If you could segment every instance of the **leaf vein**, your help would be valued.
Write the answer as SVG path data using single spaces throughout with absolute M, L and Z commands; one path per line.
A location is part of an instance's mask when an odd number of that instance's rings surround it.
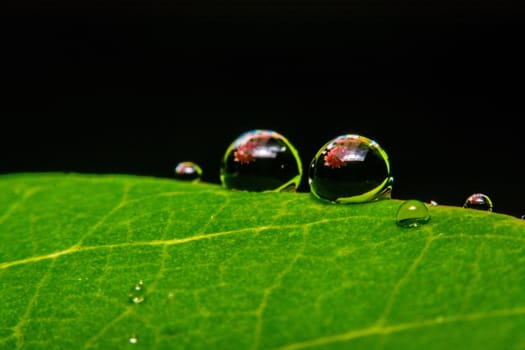
M 302 256 L 306 246 L 306 227 L 303 232 L 303 241 L 301 246 L 289 263 L 275 278 L 272 284 L 265 289 L 259 306 L 256 310 L 256 314 L 257 320 L 255 328 L 255 333 L 254 338 L 253 349 L 257 349 L 259 347 L 262 331 L 263 315 L 268 303 L 268 299 L 275 288 L 279 287 L 284 276 L 291 271 L 300 257 Z
M 384 326 L 377 324 L 367 328 L 354 330 L 344 333 L 326 336 L 301 342 L 293 343 L 278 348 L 282 350 L 291 350 L 308 348 L 330 344 L 343 342 L 374 335 L 385 335 L 418 329 L 432 327 L 447 324 L 461 322 L 473 322 L 486 319 L 514 316 L 520 316 L 525 315 L 525 306 L 512 309 L 494 310 L 496 311 L 465 314 L 446 317 L 441 317 L 415 322 L 410 322 Z
M 409 279 L 412 274 L 422 261 L 424 256 L 430 247 L 431 243 L 434 239 L 434 235 L 429 235 L 426 240 L 425 243 L 420 252 L 415 258 L 405 273 L 399 280 L 394 287 L 387 300 L 386 305 L 382 314 L 377 321 L 375 325 L 379 327 L 383 325 L 389 316 L 398 294 L 401 288 Z
M 42 288 L 48 279 L 56 261 L 56 258 L 49 264 L 48 268 L 36 286 L 33 295 L 29 301 L 27 306 L 18 323 L 14 328 L 14 334 L 16 341 L 17 345 L 17 349 L 21 349 L 24 344 L 24 340 L 23 327 L 29 320 L 30 315 L 40 295 L 41 288 Z

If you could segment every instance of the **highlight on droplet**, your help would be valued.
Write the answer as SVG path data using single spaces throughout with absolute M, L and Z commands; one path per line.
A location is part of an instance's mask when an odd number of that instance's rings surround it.
M 296 191 L 300 184 L 303 169 L 299 153 L 292 143 L 283 135 L 273 130 L 256 129 L 241 133 L 228 147 L 223 157 L 220 168 L 220 179 L 223 186 L 228 189 L 258 192 L 265 191 Z
M 199 181 L 202 177 L 203 172 L 201 167 L 197 163 L 189 161 L 180 162 L 175 166 L 174 175 L 177 180 L 187 181 L 191 182 L 195 182 Z
M 430 219 L 429 211 L 426 205 L 422 202 L 418 200 L 414 199 L 410 199 L 403 202 L 399 207 L 396 214 L 396 222 L 399 226 L 409 228 L 415 228 L 427 223 Z
M 308 180 L 311 192 L 316 198 L 335 203 L 357 203 L 368 202 L 380 199 L 390 199 L 393 181 L 389 159 L 387 153 L 376 141 L 364 136 L 355 134 L 347 134 L 338 136 L 324 144 L 312 159 L 309 169 Z
M 133 285 L 128 294 L 128 297 L 131 302 L 135 304 L 142 303 L 145 299 L 146 293 L 146 289 L 142 280 L 140 280 L 140 281 Z
M 130 344 L 137 344 L 138 342 L 138 337 L 135 335 L 131 335 L 128 340 Z
M 493 211 L 493 203 L 491 199 L 490 199 L 488 195 L 481 193 L 475 193 L 469 196 L 468 196 L 463 205 L 464 208 L 468 208 L 473 209 L 485 211 Z

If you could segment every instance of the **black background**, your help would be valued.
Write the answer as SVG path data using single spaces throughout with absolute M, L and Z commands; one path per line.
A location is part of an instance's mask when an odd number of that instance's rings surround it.
M 306 172 L 310 160 L 325 142 L 343 133 L 358 133 L 376 140 L 390 156 L 394 178 L 393 198 L 412 198 L 459 206 L 473 192 L 482 192 L 493 198 L 495 211 L 518 216 L 525 214 L 524 197 L 523 135 L 524 36 L 523 7 L 518 2 L 368 1 L 220 1 L 212 2 L 191 1 L 8 1 L 1 12 L 3 101 L 1 106 L 2 124 L 2 154 L 0 172 L 47 171 L 138 174 L 171 178 L 176 162 L 191 159 L 203 167 L 204 181 L 219 183 L 219 163 L 228 145 L 242 132 L 257 128 L 272 129 L 285 135 L 299 150 L 305 171 L 300 191 L 308 191 Z

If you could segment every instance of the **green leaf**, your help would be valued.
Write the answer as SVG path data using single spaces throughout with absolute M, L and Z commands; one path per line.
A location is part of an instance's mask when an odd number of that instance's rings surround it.
M 179 182 L 175 180 L 124 175 L 52 174 L 15 174 L 0 176 L 0 301 L 0 348 L 5 349 L 403 349 L 525 349 L 525 220 L 502 214 L 448 206 L 430 206 L 431 221 L 417 228 L 401 228 L 394 221 L 401 200 L 394 199 L 362 204 L 338 205 L 321 203 L 308 193 L 234 192 L 215 184 Z M 145 299 L 139 303 L 130 302 L 129 293 L 142 280 L 137 296 Z

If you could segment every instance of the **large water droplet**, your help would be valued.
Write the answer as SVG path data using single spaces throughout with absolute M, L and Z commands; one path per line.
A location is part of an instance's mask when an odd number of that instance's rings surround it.
M 252 191 L 295 191 L 300 184 L 302 173 L 302 164 L 296 148 L 282 135 L 277 132 L 270 130 L 255 129 L 242 134 L 231 143 L 227 149 L 222 160 L 220 172 L 220 178 L 223 186 L 229 189 Z
M 390 199 L 393 180 L 391 174 L 390 165 L 387 154 L 376 141 L 363 136 L 352 134 L 346 134 L 334 138 L 321 147 L 310 163 L 308 180 L 311 192 L 317 198 L 337 203 L 356 203 L 367 202 L 379 199 Z
M 403 202 L 399 207 L 396 216 L 396 222 L 399 226 L 411 228 L 418 227 L 426 223 L 430 220 L 430 216 L 429 211 L 426 205 L 422 202 L 418 200 L 412 199 Z
M 465 201 L 463 205 L 464 208 L 469 208 L 478 210 L 489 211 L 493 211 L 493 204 L 491 200 L 487 195 L 480 193 L 475 193 L 471 195 L 465 200 Z
M 176 179 L 180 180 L 187 181 L 195 182 L 200 180 L 202 176 L 202 171 L 201 167 L 197 164 L 193 162 L 189 161 L 180 162 L 176 165 L 174 174 Z
M 137 304 L 142 302 L 145 300 L 146 290 L 144 283 L 141 279 L 140 281 L 133 286 L 130 290 L 128 294 L 129 300 L 133 303 Z

